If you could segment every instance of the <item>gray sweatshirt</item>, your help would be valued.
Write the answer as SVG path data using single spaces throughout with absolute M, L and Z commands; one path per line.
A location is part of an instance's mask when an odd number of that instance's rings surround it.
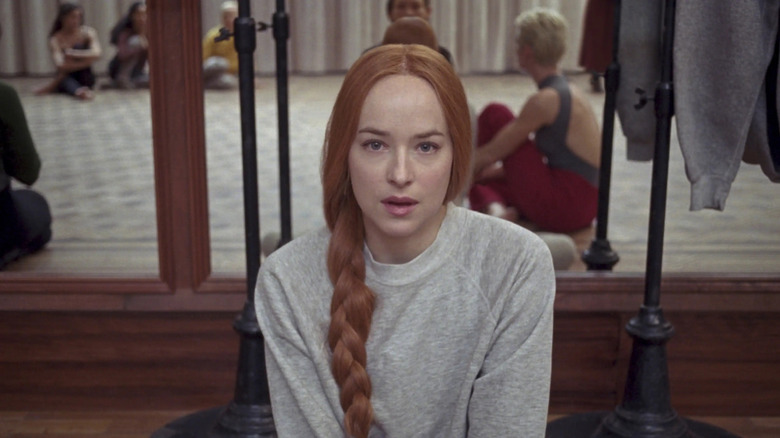
M 550 252 L 538 236 L 512 223 L 451 205 L 434 243 L 414 260 L 400 266 L 377 263 L 365 247 L 366 283 L 376 293 L 377 301 L 367 347 L 367 368 L 374 389 L 371 400 L 376 415 L 370 437 L 544 437 L 548 410 L 555 280 Z M 266 344 L 266 360 L 274 419 L 279 437 L 341 437 L 345 435 L 338 387 L 330 371 L 331 352 L 327 343 L 332 286 L 326 271 L 326 253 L 330 235 L 326 228 L 295 240 L 272 254 L 260 269 L 255 296 L 257 316 Z

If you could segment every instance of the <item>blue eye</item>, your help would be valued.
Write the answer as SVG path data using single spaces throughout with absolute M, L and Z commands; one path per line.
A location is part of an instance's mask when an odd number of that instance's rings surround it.
M 382 150 L 383 146 L 382 142 L 371 140 L 373 141 L 368 141 L 364 143 L 364 147 L 369 150 L 372 151 L 378 151 Z
M 437 150 L 437 146 L 435 144 L 431 143 L 423 143 L 418 146 L 419 150 L 424 153 L 429 153 L 433 152 Z

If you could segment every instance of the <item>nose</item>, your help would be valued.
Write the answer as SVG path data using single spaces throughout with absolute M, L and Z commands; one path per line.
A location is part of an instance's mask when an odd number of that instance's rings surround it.
M 394 185 L 401 187 L 405 186 L 411 183 L 414 176 L 412 166 L 408 154 L 404 148 L 393 148 L 395 149 L 391 155 L 390 161 L 388 167 L 388 180 Z
M 403 16 L 406 17 L 412 17 L 417 16 L 417 12 L 415 8 L 412 6 L 407 6 L 403 11 Z

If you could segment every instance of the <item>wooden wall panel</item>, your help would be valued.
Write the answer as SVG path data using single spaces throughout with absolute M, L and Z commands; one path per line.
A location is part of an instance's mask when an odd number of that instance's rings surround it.
M 672 402 L 678 412 L 702 415 L 735 415 L 740 412 L 751 411 L 753 406 L 765 408 L 764 415 L 777 415 L 780 411 L 780 326 L 777 313 L 725 313 L 711 314 L 669 313 L 666 318 L 675 326 L 676 333 L 667 345 L 667 353 L 670 365 L 670 384 L 673 396 Z
M 15 312 L 2 314 L 0 325 L 0 410 L 99 409 L 197 409 L 228 403 L 232 399 L 239 342 L 239 338 L 232 328 L 233 313 L 89 313 L 37 313 Z
M 236 314 L 229 312 L 0 312 L 0 410 L 141 410 L 152 409 L 193 411 L 223 405 L 232 401 L 239 341 L 231 325 Z M 666 315 L 678 331 L 667 347 L 673 407 L 683 415 L 780 416 L 780 361 L 777 313 L 722 312 L 718 313 L 677 312 Z M 592 311 L 588 312 L 556 312 L 550 414 L 612 410 L 622 396 L 631 343 L 622 326 L 630 314 Z
M 616 358 L 620 334 L 619 325 L 620 319 L 616 314 L 602 313 L 585 314 L 570 312 L 559 312 L 555 314 L 554 327 L 552 383 L 550 399 L 557 412 L 563 413 L 610 409 L 614 407 L 617 399 L 615 383 L 618 372 L 616 368 Z

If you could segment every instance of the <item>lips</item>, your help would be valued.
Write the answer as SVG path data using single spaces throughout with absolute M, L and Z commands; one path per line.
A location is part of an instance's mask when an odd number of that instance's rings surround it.
M 402 217 L 411 213 L 418 203 L 416 200 L 406 197 L 398 197 L 392 196 L 387 198 L 386 198 L 381 201 L 388 213 L 397 217 Z

